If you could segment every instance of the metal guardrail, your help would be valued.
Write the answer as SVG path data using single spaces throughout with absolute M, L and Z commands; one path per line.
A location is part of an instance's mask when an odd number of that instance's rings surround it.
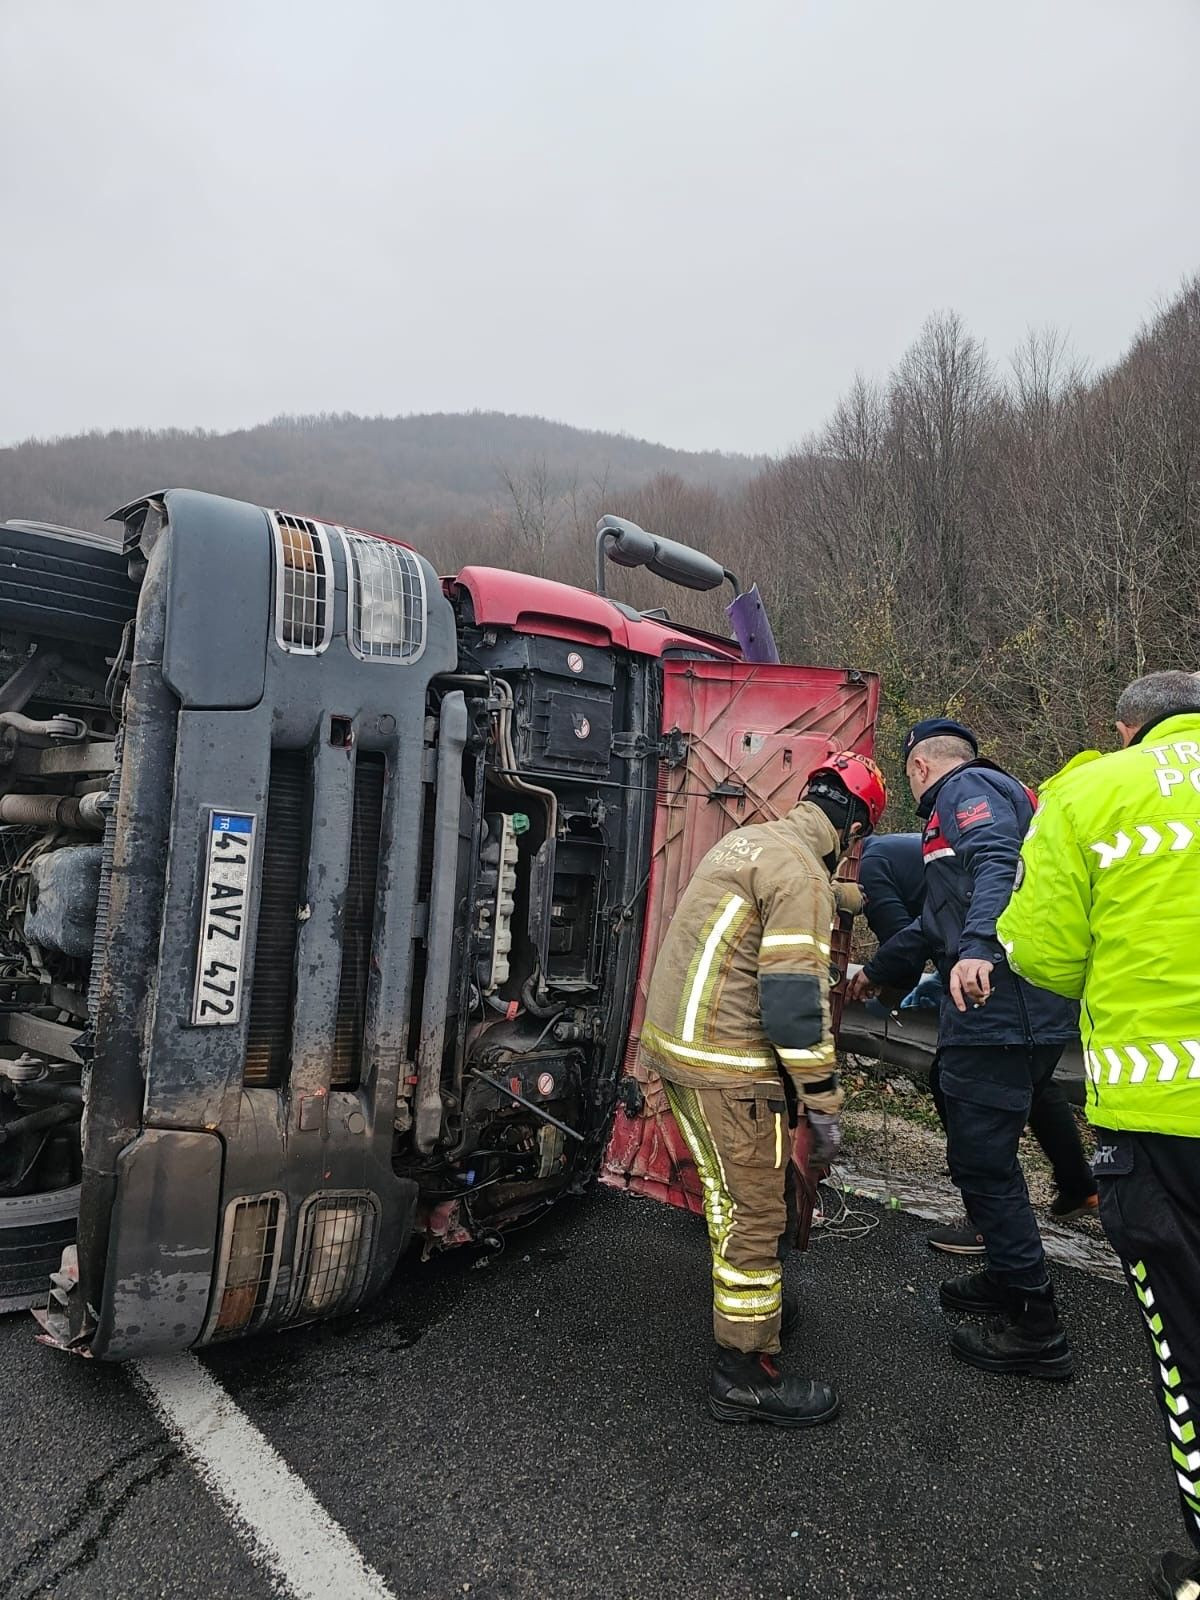
M 876 1000 L 844 1006 L 839 1033 L 839 1047 L 842 1053 L 874 1059 L 897 1068 L 917 1081 L 927 1081 L 937 1047 L 938 1013 L 933 1009 L 921 1008 L 889 1012 Z M 1083 1105 L 1085 1100 L 1085 1082 L 1080 1044 L 1072 1044 L 1065 1050 L 1056 1072 L 1073 1104 Z M 856 966 L 851 966 L 851 974 L 860 969 Z

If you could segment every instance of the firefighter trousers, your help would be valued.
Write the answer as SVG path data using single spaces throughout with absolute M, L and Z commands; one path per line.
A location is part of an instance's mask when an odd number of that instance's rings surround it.
M 1200 1138 L 1164 1134 L 1120 1132 L 1097 1128 L 1098 1147 L 1093 1166 L 1099 1187 L 1101 1220 L 1134 1291 L 1153 1353 L 1154 1385 L 1164 1422 L 1188 1535 L 1200 1551 Z
M 713 1327 L 716 1344 L 741 1351 L 778 1353 L 782 1299 L 782 1260 L 795 1235 L 797 1203 L 787 1102 L 783 1082 L 750 1084 L 729 1088 L 699 1088 L 663 1081 L 674 1118 L 690 1150 L 699 1176 L 712 1257 Z

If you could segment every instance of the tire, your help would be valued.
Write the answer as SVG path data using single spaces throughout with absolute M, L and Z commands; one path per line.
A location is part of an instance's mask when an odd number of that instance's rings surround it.
M 33 1194 L 0 1198 L 0 1313 L 19 1311 L 45 1301 L 49 1287 L 49 1274 L 59 1269 L 63 1249 L 76 1241 L 80 1189 L 78 1185 L 69 1188 Z

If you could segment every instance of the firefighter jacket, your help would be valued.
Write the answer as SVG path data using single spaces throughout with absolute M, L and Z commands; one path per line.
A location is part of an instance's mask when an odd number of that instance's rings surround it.
M 1200 712 L 1188 712 L 1153 723 L 1131 747 L 1107 755 L 1078 759 L 1044 786 L 1037 817 L 1023 847 L 1017 887 L 997 927 L 1012 966 L 1042 987 L 1082 1001 L 1081 1022 L 1090 1121 L 1106 1128 L 1200 1137 Z
M 840 846 L 837 832 L 818 807 L 801 801 L 783 820 L 738 829 L 707 853 L 684 892 L 660 948 L 650 984 L 641 1039 L 642 1048 L 663 1079 L 697 1087 L 729 1088 L 778 1079 L 785 1068 L 806 1106 L 832 1113 L 841 1107 L 828 999 L 831 926 L 836 902 L 829 875 Z
M 1079 1036 L 1076 1008 L 1058 996 L 1023 981 L 1010 970 L 996 932 L 996 920 L 1011 895 L 1023 837 L 1034 815 L 1035 799 L 1016 779 L 986 759 L 965 762 L 948 773 L 923 794 L 918 810 L 927 819 L 922 837 L 925 895 L 920 917 L 886 942 L 864 968 L 868 978 L 882 987 L 908 990 L 918 979 L 926 959 L 933 959 L 944 986 L 938 1037 L 940 1047 L 1035 1045 L 1071 1042 Z M 959 1012 L 949 993 L 950 971 L 961 958 L 993 961 L 990 998 L 985 1006 Z

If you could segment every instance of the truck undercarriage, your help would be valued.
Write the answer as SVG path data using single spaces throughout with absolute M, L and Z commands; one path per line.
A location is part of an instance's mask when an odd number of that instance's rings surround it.
M 647 965 L 679 884 L 681 820 L 706 815 L 695 840 L 792 803 L 810 765 L 837 742 L 870 741 L 874 680 L 834 672 L 801 719 L 756 715 L 794 669 L 747 667 L 732 641 L 670 627 L 593 595 L 475 567 L 443 583 L 418 553 L 397 541 L 193 492 L 172 490 L 125 507 L 114 540 L 16 522 L 0 526 L 0 1306 L 30 1302 L 53 1266 L 52 1291 L 37 1313 L 47 1340 L 106 1360 L 180 1348 L 350 1311 L 383 1285 L 415 1233 L 428 1248 L 488 1238 L 598 1174 L 619 1100 L 628 1157 L 607 1174 L 652 1191 L 635 1074 L 621 1086 Z M 663 705 L 698 687 L 748 711 L 702 774 L 705 739 Z M 739 768 L 776 774 L 768 784 L 735 781 Z

